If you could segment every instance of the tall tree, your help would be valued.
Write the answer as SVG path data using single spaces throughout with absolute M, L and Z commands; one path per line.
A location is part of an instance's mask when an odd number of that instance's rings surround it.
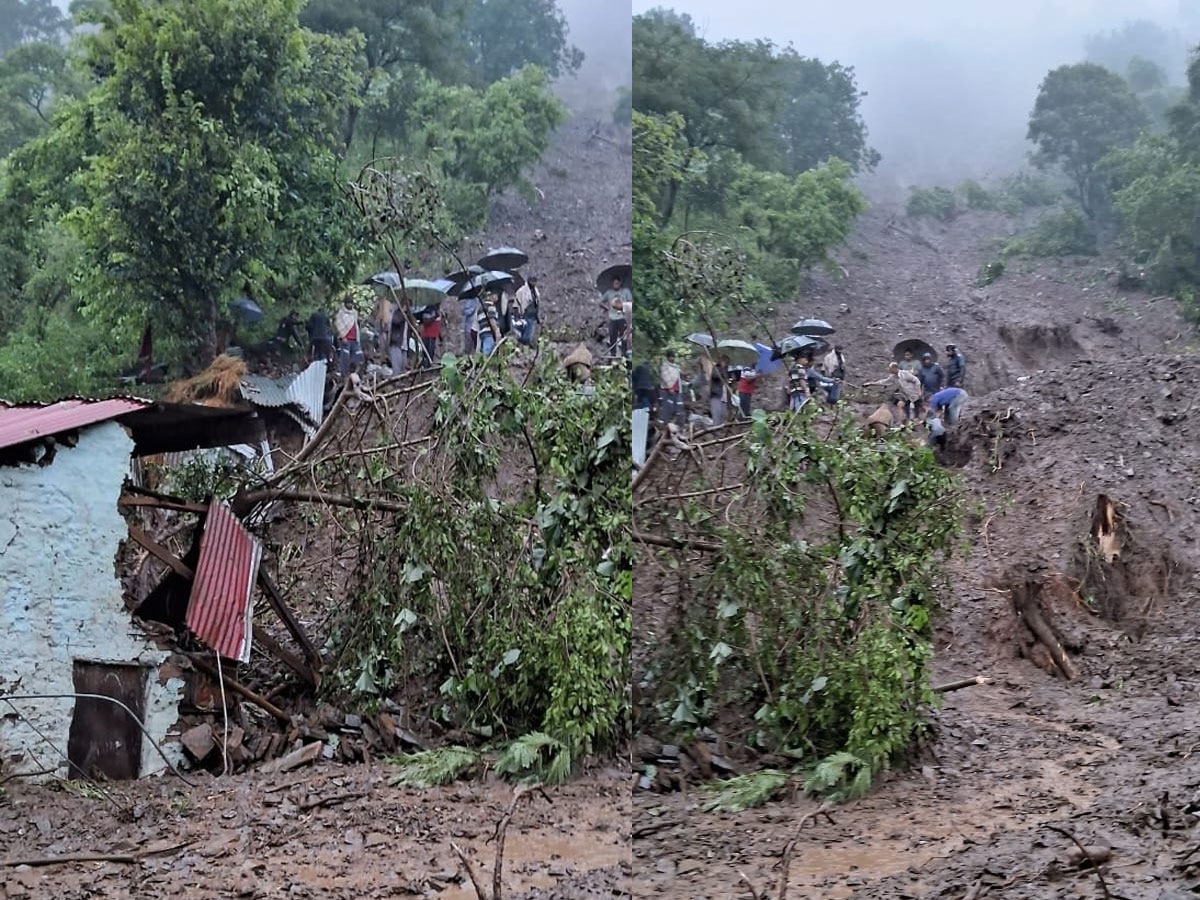
M 65 35 L 69 22 L 52 0 L 0 0 L 0 57 L 21 44 L 37 42 L 59 43 Z
M 1037 146 L 1032 161 L 1041 168 L 1060 166 L 1071 180 L 1075 198 L 1089 217 L 1095 217 L 1103 192 L 1103 183 L 1096 170 L 1100 161 L 1111 149 L 1131 146 L 1142 131 L 1149 126 L 1149 116 L 1128 85 L 1120 76 L 1096 64 L 1083 63 L 1058 67 L 1050 72 L 1042 82 L 1029 122 L 1027 137 Z
M 866 94 L 858 89 L 853 68 L 801 56 L 789 49 L 779 56 L 778 77 L 783 86 L 781 107 L 776 119 L 782 159 L 780 167 L 787 174 L 797 174 L 833 158 L 844 160 L 855 172 L 874 169 L 880 159 L 879 153 L 867 145 L 867 129 L 858 107 Z
M 246 287 L 277 281 L 344 280 L 354 263 L 358 224 L 337 178 L 336 147 L 340 116 L 354 85 L 352 43 L 307 32 L 298 23 L 299 0 L 113 0 L 99 32 L 86 39 L 85 62 L 99 86 L 29 150 L 31 155 L 68 164 L 67 147 L 76 148 L 70 182 L 80 199 L 67 218 L 85 247 L 80 272 L 86 291 L 85 314 L 130 342 L 149 318 L 159 334 L 171 336 L 178 356 L 197 366 L 213 355 L 223 300 Z M 80 144 L 94 148 L 83 160 L 77 155 Z
M 486 85 L 509 75 L 526 65 L 536 65 L 555 78 L 576 71 L 583 62 L 583 53 L 569 43 L 567 21 L 556 0 L 472 0 L 466 14 L 466 36 L 470 46 L 472 81 L 478 85 Z

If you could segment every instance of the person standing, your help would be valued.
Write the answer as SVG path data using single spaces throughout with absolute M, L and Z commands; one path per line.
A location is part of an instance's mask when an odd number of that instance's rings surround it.
M 900 368 L 899 363 L 891 362 L 888 367 L 889 375 L 877 381 L 865 382 L 863 386 L 885 386 L 890 393 L 891 398 L 901 413 L 901 421 L 914 421 L 919 412 L 917 407 L 923 396 L 923 388 L 919 378 L 911 372 Z
M 824 374 L 839 381 L 844 381 L 846 376 L 846 368 L 842 345 L 837 345 L 827 353 L 823 360 L 823 364 Z
M 397 303 L 393 310 L 389 330 L 389 361 L 394 375 L 403 374 L 407 368 L 409 328 L 407 319 L 402 308 Z
M 608 311 L 608 355 L 626 355 L 625 337 L 627 332 L 625 312 L 625 303 L 633 304 L 631 292 L 625 286 L 622 278 L 614 275 L 610 288 L 603 293 L 602 298 Z
M 745 418 L 750 418 L 752 406 L 752 397 L 756 386 L 758 374 L 753 368 L 742 369 L 737 388 L 740 413 Z
M 420 333 L 423 345 L 425 358 L 424 363 L 431 366 L 435 364 L 437 357 L 437 351 L 441 338 L 442 317 L 440 311 L 437 307 L 426 308 L 421 317 Z
M 475 352 L 478 346 L 478 321 L 477 317 L 479 305 L 477 298 L 472 297 L 463 300 L 461 306 L 463 318 L 463 351 L 465 355 Z
M 336 334 L 339 342 L 338 355 L 338 370 L 340 376 L 347 378 L 351 362 L 361 365 L 364 361 L 360 341 L 358 314 L 353 305 L 353 297 L 348 293 L 344 299 L 342 308 L 336 314 L 334 324 Z
M 922 355 L 922 365 L 917 371 L 917 376 L 921 382 L 926 400 L 945 386 L 945 375 L 941 366 L 933 361 L 931 352 Z
M 642 409 L 650 410 L 653 404 L 655 389 L 653 375 L 649 364 L 644 362 L 634 368 L 631 377 L 634 394 L 634 410 Z
M 898 364 L 899 369 L 903 371 L 907 371 L 915 375 L 921 366 L 920 360 L 915 359 L 911 350 L 905 350 Z
M 535 343 L 537 330 L 540 319 L 540 301 L 539 278 L 535 275 L 531 275 L 528 280 L 516 293 L 516 300 L 517 310 L 524 319 L 525 324 L 520 337 L 520 343 L 531 346 Z
M 479 311 L 476 316 L 478 337 L 478 351 L 485 356 L 490 356 L 495 348 L 498 329 L 498 312 L 494 300 L 490 296 L 483 299 Z
M 306 324 L 310 345 L 309 360 L 323 359 L 329 364 L 335 360 L 333 337 L 328 316 L 323 310 L 317 309 L 309 317 Z
M 946 386 L 963 388 L 966 374 L 966 361 L 964 356 L 959 352 L 954 344 L 948 344 L 945 348 L 947 355 L 947 364 L 945 368 Z
M 727 376 L 726 372 L 727 360 L 722 356 L 711 368 L 709 375 L 709 389 L 710 413 L 714 425 L 724 425 L 727 419 L 728 407 L 728 386 L 726 380 Z
M 804 370 L 797 366 L 791 366 L 788 371 L 788 381 L 785 387 L 789 408 L 793 412 L 799 412 L 809 400 L 811 396 Z

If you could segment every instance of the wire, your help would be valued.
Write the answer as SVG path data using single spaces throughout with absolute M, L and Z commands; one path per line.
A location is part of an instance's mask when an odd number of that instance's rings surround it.
M 57 694 L 14 694 L 0 696 L 0 700 L 4 701 L 37 733 L 37 729 L 20 712 L 11 701 L 16 700 L 60 699 L 77 699 L 81 698 L 103 700 L 114 704 L 126 711 L 172 772 L 186 784 L 192 787 L 198 787 L 198 784 L 185 777 L 167 756 L 157 741 L 152 737 L 139 717 L 124 703 L 110 696 L 88 693 L 59 693 Z M 70 761 L 68 757 L 62 754 L 52 742 L 39 733 L 61 757 L 78 770 L 78 766 Z M 80 770 L 84 777 L 89 777 Z
M 221 751 L 223 767 L 223 776 L 227 776 L 229 772 L 228 757 L 227 753 L 229 732 L 229 721 L 221 659 L 220 654 L 214 651 L 222 704 L 222 709 L 224 724 L 223 740 Z

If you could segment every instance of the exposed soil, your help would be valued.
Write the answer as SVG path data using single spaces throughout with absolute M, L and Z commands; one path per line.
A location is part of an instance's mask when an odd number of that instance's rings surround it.
M 479 878 L 490 890 L 495 846 L 489 839 L 512 795 L 512 786 L 493 780 L 422 792 L 389 785 L 390 770 L 380 762 L 351 766 L 323 762 L 283 776 L 254 771 L 218 778 L 194 772 L 195 789 L 172 777 L 107 786 L 113 801 L 88 795 L 89 788 L 69 791 L 10 782 L 0 789 L 0 861 L 86 852 L 125 852 L 140 856 L 136 864 L 88 862 L 34 868 L 0 867 L 0 898 L 167 897 L 439 897 L 451 900 L 476 897 L 449 844 L 456 842 L 466 851 Z M 470 242 L 472 251 L 512 244 L 531 254 L 529 272 L 541 275 L 543 332 L 560 352 L 588 339 L 605 318 L 595 286 L 596 274 L 608 265 L 630 260 L 629 132 L 578 116 L 564 127 L 531 178 L 545 198 L 503 197 L 495 204 L 488 233 Z M 506 833 L 504 898 L 546 899 L 630 896 L 631 875 L 629 782 L 624 773 L 593 767 L 565 786 L 522 800 Z M 267 546 L 277 553 L 283 544 L 294 544 L 278 565 L 278 582 L 308 633 L 322 643 L 330 606 L 340 595 L 355 562 L 353 541 L 341 548 L 300 508 L 272 526 Z M 258 650 L 244 678 L 261 685 L 278 666 Z M 462 329 L 452 308 L 447 347 L 458 350 Z M 281 640 L 287 640 L 272 617 L 262 623 Z M 404 726 L 426 734 L 421 722 L 406 721 Z M 524 465 L 514 461 L 513 477 L 523 477 Z
M 1171 301 L 1118 290 L 1102 259 L 1009 263 L 1006 275 L 986 289 L 972 286 L 979 267 L 996 255 L 989 241 L 1012 228 L 1001 216 L 968 216 L 941 228 L 908 222 L 877 209 L 869 212 L 841 256 L 845 277 L 814 277 L 804 301 L 777 310 L 773 322 L 781 333 L 801 314 L 830 319 L 849 359 L 850 383 L 880 377 L 895 342 L 921 337 L 940 350 L 950 340 L 967 355 L 970 399 L 964 419 L 950 434 L 944 461 L 960 468 L 977 510 L 966 524 L 972 552 L 956 560 L 935 649 L 934 682 L 983 673 L 994 681 L 951 693 L 935 716 L 935 737 L 912 766 L 891 772 L 868 797 L 797 827 L 816 803 L 796 798 L 738 814 L 706 813 L 694 785 L 679 793 L 635 795 L 635 892 L 638 896 L 749 898 L 742 872 L 763 896 L 777 897 L 781 853 L 796 838 L 788 896 L 834 898 L 1105 897 L 1097 873 L 1071 865 L 1072 842 L 1044 825 L 1064 827 L 1086 845 L 1108 845 L 1112 859 L 1100 868 L 1110 896 L 1136 900 L 1193 896 L 1200 887 L 1200 854 L 1196 850 L 1200 779 L 1196 762 L 1200 666 L 1194 650 L 1200 592 L 1197 580 L 1200 452 L 1200 360 Z M 852 412 L 864 416 L 878 404 L 852 392 Z M 1033 635 L 1042 626 L 1055 651 Z

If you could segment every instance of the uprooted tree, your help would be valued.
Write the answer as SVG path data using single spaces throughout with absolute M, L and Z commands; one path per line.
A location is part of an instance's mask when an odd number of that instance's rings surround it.
M 443 728 L 499 742 L 537 734 L 526 767 L 560 780 L 579 756 L 614 744 L 628 729 L 631 562 L 627 377 L 621 369 L 597 370 L 591 390 L 580 387 L 552 357 L 522 365 L 504 344 L 490 359 L 443 357 L 441 369 L 393 379 L 355 408 L 349 394 L 330 414 L 327 426 L 271 484 L 239 496 L 240 507 L 278 500 L 303 503 L 321 512 L 317 526 L 335 533 L 338 552 L 355 558 L 349 578 L 335 589 L 324 685 L 332 694 L 368 705 L 385 697 L 401 703 L 415 719 L 430 718 Z
M 708 432 L 671 461 L 663 450 L 652 454 L 634 489 L 635 541 L 639 543 L 637 681 L 644 704 L 637 714 L 650 732 L 685 736 L 709 726 L 752 751 L 787 755 L 800 762 L 812 789 L 857 794 L 867 790 L 874 776 L 910 748 L 925 728 L 925 714 L 935 701 L 927 667 L 931 654 L 931 619 L 945 575 L 944 563 L 958 533 L 962 501 L 954 476 L 937 466 L 930 451 L 899 431 L 882 440 L 867 438 L 850 418 L 829 424 L 809 407 L 803 413 L 768 416 L 758 411 L 750 424 Z

